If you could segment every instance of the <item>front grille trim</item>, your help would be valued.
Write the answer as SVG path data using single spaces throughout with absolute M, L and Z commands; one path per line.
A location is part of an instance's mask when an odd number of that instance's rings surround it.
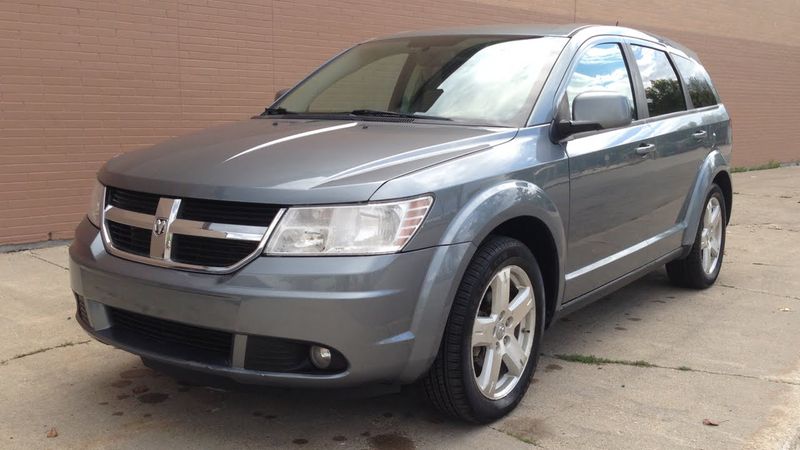
M 171 253 L 172 261 L 188 263 L 192 261 L 197 264 L 211 264 L 215 261 L 223 262 L 225 266 L 232 265 L 253 252 L 258 243 L 240 240 L 232 240 L 200 237 L 193 235 L 187 235 L 175 233 L 173 236 L 173 245 Z
M 208 222 L 179 218 L 181 200 L 174 197 L 161 196 L 155 214 L 146 214 L 140 211 L 130 211 L 111 204 L 109 191 L 116 188 L 106 187 L 103 197 L 106 201 L 101 211 L 101 235 L 106 249 L 110 254 L 125 259 L 149 265 L 189 271 L 222 274 L 234 272 L 262 254 L 268 240 L 287 208 L 264 205 L 265 210 L 271 208 L 276 211 L 270 222 L 262 227 L 244 224 Z M 200 263 L 184 259 L 179 261 L 172 258 L 170 249 L 172 240 L 175 235 L 186 235 L 194 237 L 210 239 L 227 239 L 234 243 L 257 243 L 253 251 L 230 263 L 231 259 L 224 260 L 225 265 L 216 265 L 206 258 Z M 116 245 L 109 227 L 109 221 L 146 231 L 152 235 L 148 255 L 141 251 L 133 252 Z M 156 218 L 168 218 L 167 228 L 162 237 L 154 232 Z M 197 201 L 191 198 L 186 201 Z
M 180 219 L 201 222 L 210 222 L 214 221 L 223 222 L 227 224 L 258 227 L 263 225 L 261 218 L 275 215 L 280 208 L 274 205 L 244 202 L 231 202 L 216 200 L 192 199 L 183 199 L 177 218 Z M 220 216 L 224 217 L 224 220 L 220 220 Z
M 105 224 L 108 231 L 110 239 L 119 250 L 132 254 L 142 256 L 148 256 L 150 249 L 150 230 L 118 222 L 109 219 Z
M 106 194 L 102 197 L 106 199 L 107 204 L 127 210 L 145 214 L 154 215 L 156 212 L 159 196 L 155 194 L 136 192 L 123 189 L 113 188 L 108 188 Z

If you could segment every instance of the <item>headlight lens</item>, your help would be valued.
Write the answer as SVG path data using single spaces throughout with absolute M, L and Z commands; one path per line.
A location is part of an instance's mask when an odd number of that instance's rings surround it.
M 89 201 L 88 214 L 87 214 L 89 221 L 97 227 L 100 228 L 101 217 L 101 211 L 103 207 L 105 187 L 98 181 L 96 179 L 92 190 Z
M 392 202 L 346 206 L 289 208 L 281 219 L 269 240 L 265 253 L 276 255 L 284 254 L 299 255 L 358 255 L 392 253 L 400 251 L 413 236 L 423 221 L 433 202 L 433 197 L 427 196 L 414 199 Z

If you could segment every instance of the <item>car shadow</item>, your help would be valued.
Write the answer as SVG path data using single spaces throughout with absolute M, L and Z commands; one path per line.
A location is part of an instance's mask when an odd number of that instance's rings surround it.
M 658 318 L 673 314 L 679 309 L 684 308 L 683 302 L 695 300 L 698 291 L 679 288 L 671 284 L 667 276 L 665 269 L 661 268 L 567 316 L 557 319 L 545 333 L 541 352 L 546 355 L 570 353 L 581 354 L 615 354 L 617 350 L 615 346 L 623 339 L 634 340 L 650 335 L 647 329 Z

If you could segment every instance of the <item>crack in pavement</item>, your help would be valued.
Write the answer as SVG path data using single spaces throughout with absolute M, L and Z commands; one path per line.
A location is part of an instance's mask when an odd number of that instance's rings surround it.
M 551 358 L 556 360 L 578 364 L 597 365 L 622 365 L 647 369 L 661 369 L 678 371 L 683 372 L 691 372 L 749 379 L 793 386 L 800 386 L 800 381 L 789 380 L 780 378 L 741 374 L 701 369 L 696 369 L 685 366 L 667 366 L 641 361 L 637 361 L 617 360 L 592 356 L 592 359 L 603 361 L 598 363 L 576 361 L 564 355 L 560 355 L 542 354 L 542 356 Z
M 8 362 L 24 358 L 30 356 L 50 351 L 51 350 L 75 346 L 77 345 L 86 344 L 91 342 L 91 340 L 85 340 L 83 341 L 73 341 L 67 342 L 49 347 L 46 347 L 25 353 L 16 355 L 8 359 L 0 361 L 0 365 L 6 365 Z
M 788 295 L 774 293 L 766 291 L 748 288 L 735 286 L 722 283 L 718 283 L 719 286 L 731 289 L 737 290 L 741 290 L 754 293 L 788 299 L 800 301 L 800 297 Z
M 487 425 L 488 428 L 508 436 L 517 440 L 524 443 L 534 447 L 541 447 L 536 441 L 531 439 L 524 436 L 519 435 L 512 432 L 497 428 L 491 425 Z
M 64 270 L 69 270 L 69 268 L 53 262 L 46 259 L 38 255 L 32 251 L 29 251 L 28 254 L 35 259 L 42 261 L 49 264 L 60 268 Z
M 751 265 L 762 266 L 773 267 L 788 268 L 792 268 L 795 266 L 777 264 L 758 262 L 751 262 Z
M 761 194 L 735 191 L 733 194 L 738 195 L 749 197 L 759 198 L 782 199 L 790 199 L 797 198 L 792 195 L 785 195 L 787 194 L 777 195 Z
M 767 267 L 786 268 L 792 269 L 795 266 L 788 265 L 758 262 L 731 260 L 729 256 L 728 258 L 724 259 L 726 264 L 737 264 L 746 265 L 763 266 Z
M 791 223 L 784 224 L 776 223 L 732 223 L 728 225 L 727 224 L 727 228 L 736 228 L 749 226 L 752 227 L 765 227 L 771 230 L 777 231 L 800 232 L 800 230 L 789 228 L 787 228 L 795 224 Z

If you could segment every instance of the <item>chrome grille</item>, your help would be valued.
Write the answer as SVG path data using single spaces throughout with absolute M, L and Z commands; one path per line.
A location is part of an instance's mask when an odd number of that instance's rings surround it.
M 106 221 L 109 236 L 111 240 L 118 249 L 131 253 L 143 256 L 149 256 L 150 240 L 151 230 L 140 228 L 112 221 Z
M 259 255 L 264 247 L 274 225 L 283 213 L 283 209 L 275 205 L 198 199 L 166 197 L 107 187 L 103 212 L 103 240 L 109 252 L 120 257 L 148 264 L 189 270 L 226 273 L 237 269 Z
M 114 188 L 108 188 L 107 200 L 109 205 L 131 211 L 154 215 L 158 206 L 159 196 L 154 194 L 142 193 Z
M 223 222 L 228 224 L 232 224 L 254 226 L 264 226 L 264 217 L 273 217 L 280 211 L 277 206 L 253 203 L 239 203 L 211 200 L 189 199 L 183 199 L 177 218 L 182 219 L 207 222 Z
M 253 252 L 258 246 L 258 241 L 248 241 L 208 238 L 188 235 L 176 234 L 173 237 L 171 257 L 174 261 L 204 265 L 215 265 L 228 266 L 234 264 Z

